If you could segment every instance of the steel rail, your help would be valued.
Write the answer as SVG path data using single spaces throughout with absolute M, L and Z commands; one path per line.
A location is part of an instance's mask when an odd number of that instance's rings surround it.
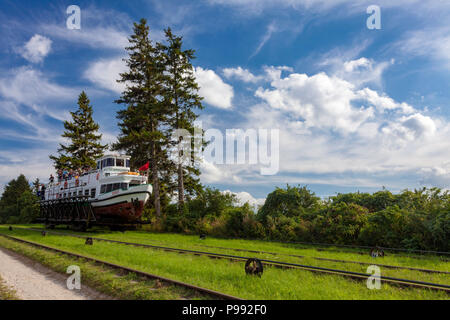
M 189 253 L 194 255 L 205 256 L 212 258 L 224 259 L 238 261 L 245 261 L 253 257 L 248 257 L 225 254 L 214 253 L 195 250 L 158 246 L 147 244 L 134 243 L 100 238 L 66 234 L 67 235 L 79 238 L 90 238 L 94 240 L 120 244 L 156 249 L 180 253 Z M 297 269 L 343 276 L 361 280 L 365 280 L 373 276 L 368 274 L 357 272 L 322 267 L 305 265 L 257 258 L 265 265 L 280 268 Z M 391 284 L 398 285 L 444 291 L 450 294 L 450 285 L 438 284 L 415 280 L 404 279 L 384 276 L 385 277 L 380 277 L 380 281 Z
M 317 257 L 299 255 L 283 253 L 277 253 L 265 251 L 244 249 L 237 248 L 233 248 L 196 244 L 194 245 L 199 246 L 211 248 L 215 248 L 234 251 L 255 253 L 264 254 L 279 255 L 295 257 L 300 258 L 311 258 L 315 260 L 335 262 L 344 263 L 348 263 L 364 265 L 373 265 L 374 263 L 336 259 Z M 117 240 L 93 237 L 89 236 L 84 236 L 73 234 L 53 231 L 49 231 L 42 229 L 27 228 L 15 227 L 24 230 L 29 230 L 41 232 L 44 231 L 50 234 L 54 234 L 58 235 L 75 237 L 82 238 L 92 238 L 98 241 L 117 242 Z M 422 272 L 427 273 L 450 274 L 450 272 L 444 271 L 412 267 L 398 266 L 382 264 L 377 264 L 375 265 L 391 269 L 401 269 Z M 120 243 L 130 245 L 141 245 L 141 243 L 125 242 L 118 242 Z M 151 241 L 157 241 L 156 239 Z
M 0 233 L 0 236 L 4 237 L 11 240 L 23 243 L 47 250 L 48 250 L 86 260 L 100 264 L 105 265 L 112 268 L 121 270 L 132 273 L 151 279 L 156 279 L 170 284 L 179 286 L 191 289 L 195 291 L 217 297 L 218 298 L 228 300 L 243 300 L 243 299 L 230 295 L 213 290 L 197 286 L 179 281 L 156 275 L 145 272 L 131 268 L 115 264 L 105 261 L 71 252 L 59 249 L 34 242 L 14 237 Z

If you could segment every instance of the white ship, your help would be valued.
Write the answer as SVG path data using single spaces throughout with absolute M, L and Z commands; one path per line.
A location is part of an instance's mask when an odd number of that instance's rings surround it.
M 135 172 L 131 172 L 130 167 L 130 156 L 115 154 L 108 154 L 97 160 L 97 169 L 73 177 L 52 182 L 47 185 L 44 194 L 44 202 L 60 202 L 65 199 L 75 199 L 79 197 L 87 198 L 91 205 L 97 221 L 126 222 L 131 222 L 136 221 L 141 217 L 144 206 L 149 199 L 152 191 L 152 186 L 148 183 L 147 176 Z

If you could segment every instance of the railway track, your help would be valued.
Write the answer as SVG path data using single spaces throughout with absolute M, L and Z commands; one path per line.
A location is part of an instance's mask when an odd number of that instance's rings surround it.
M 170 252 L 185 253 L 217 259 L 224 259 L 234 261 L 247 261 L 254 257 L 248 257 L 225 254 L 208 252 L 186 249 L 158 246 L 147 244 L 136 243 L 107 239 L 70 234 L 59 233 L 63 235 L 84 239 L 89 238 L 93 240 L 121 244 L 167 251 Z M 336 275 L 342 276 L 358 280 L 367 280 L 371 275 L 364 273 L 342 270 L 322 267 L 305 265 L 287 262 L 277 261 L 265 259 L 258 259 L 263 265 L 277 268 L 290 269 L 299 269 L 318 273 Z M 442 284 L 432 283 L 421 281 L 397 278 L 393 277 L 380 277 L 380 281 L 388 284 L 434 290 L 444 291 L 450 294 L 450 286 Z M 24 242 L 29 242 L 25 240 L 1 234 L 4 236 Z M 37 244 L 33 242 L 30 242 L 32 244 Z
M 159 280 L 166 283 L 190 289 L 200 293 L 208 295 L 219 299 L 230 300 L 243 300 L 243 299 L 230 295 L 216 291 L 201 287 L 179 281 L 156 275 L 134 269 L 116 264 L 71 252 L 51 247 L 45 245 L 30 241 L 18 238 L 3 234 L 0 234 L 1 236 L 13 241 L 19 242 L 39 248 L 74 257 L 79 259 L 83 259 L 115 269 L 127 272 L 128 273 L 134 273 L 138 275 L 146 278 Z
M 374 263 L 346 260 L 316 257 L 307 256 L 291 254 L 283 253 L 277 253 L 266 251 L 235 248 L 205 245 L 195 244 L 198 246 L 210 248 L 214 248 L 239 252 L 245 252 L 263 254 L 268 254 L 276 256 L 287 256 L 299 258 L 311 258 L 315 260 L 321 261 L 325 261 L 343 263 L 347 263 L 363 265 L 373 265 Z M 444 271 L 412 267 L 398 266 L 377 263 L 376 265 L 380 267 L 392 269 L 404 270 L 408 270 L 422 272 L 427 273 L 446 274 L 450 274 L 450 272 Z M 92 238 L 98 241 L 106 241 L 117 242 L 117 240 L 106 239 L 87 236 L 83 236 L 74 234 L 51 231 L 43 230 L 45 229 L 25 228 L 19 228 L 19 229 L 36 231 L 40 232 L 44 231 L 50 234 L 83 238 Z M 140 243 L 124 242 L 119 242 L 123 244 L 133 245 L 137 245 Z

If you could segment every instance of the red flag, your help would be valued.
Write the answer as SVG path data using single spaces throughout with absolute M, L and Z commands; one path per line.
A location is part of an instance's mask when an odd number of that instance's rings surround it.
M 148 170 L 149 166 L 149 162 L 146 163 L 146 164 L 139 168 L 139 171 L 143 171 Z

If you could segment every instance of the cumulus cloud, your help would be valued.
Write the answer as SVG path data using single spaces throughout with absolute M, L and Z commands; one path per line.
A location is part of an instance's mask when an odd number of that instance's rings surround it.
M 330 128 L 346 133 L 356 131 L 361 124 L 374 115 L 372 108 L 354 108 L 350 102 L 356 98 L 353 85 L 347 81 L 337 78 L 328 76 L 324 73 L 317 74 L 310 77 L 305 74 L 298 74 L 294 73 L 284 78 L 280 78 L 271 82 L 272 89 L 266 89 L 258 88 L 255 95 L 263 99 L 273 108 L 282 110 L 290 113 L 296 117 L 298 121 L 302 121 L 305 127 Z
M 400 103 L 396 102 L 391 98 L 383 94 L 380 94 L 377 92 L 368 88 L 363 89 L 356 92 L 356 96 L 366 101 L 375 107 L 378 111 L 383 112 L 387 110 L 396 110 L 402 113 L 407 114 L 413 113 L 416 110 L 411 106 L 404 102 Z
M 88 69 L 84 73 L 84 78 L 88 79 L 88 80 L 102 88 L 118 93 L 122 93 L 125 88 L 125 84 L 115 81 L 120 78 L 119 74 L 125 72 L 127 68 L 125 63 L 120 56 L 119 58 L 107 59 L 103 59 L 96 61 L 89 65 Z
M 24 47 L 20 49 L 20 52 L 23 57 L 30 62 L 35 63 L 39 63 L 43 61 L 46 56 L 50 53 L 51 49 L 52 41 L 48 38 L 44 36 L 38 35 L 40 34 L 35 34 L 24 46 Z
M 202 173 L 201 177 L 201 181 L 205 183 L 220 183 L 225 181 L 228 183 L 241 183 L 242 179 L 237 175 L 233 172 L 237 172 L 237 168 L 235 167 L 224 165 L 217 165 L 213 163 L 203 160 L 200 164 L 200 168 Z
M 226 83 L 212 70 L 204 69 L 200 67 L 195 67 L 195 73 L 196 79 L 199 86 L 200 87 L 199 94 L 204 97 L 204 101 L 209 104 L 215 107 L 223 109 L 228 109 L 232 107 L 232 100 L 234 95 L 234 91 L 232 86 Z
M 286 67 L 264 67 L 264 77 L 255 93 L 260 102 L 250 107 L 241 126 L 245 130 L 249 128 L 276 128 L 280 130 L 280 171 L 278 175 L 265 178 L 275 183 L 280 183 L 280 179 L 294 183 L 320 183 L 374 187 L 384 185 L 401 189 L 406 178 L 419 180 L 419 174 L 422 168 L 438 167 L 448 159 L 450 147 L 450 125 L 448 121 L 433 116 L 426 110 L 420 110 L 404 102 L 397 101 L 383 92 L 361 86 L 334 74 L 330 75 L 323 72 L 311 75 L 296 73 Z M 261 181 L 257 169 L 249 165 L 232 171 L 234 175 L 241 178 L 247 184 L 257 183 Z M 369 66 L 372 62 L 368 59 L 352 59 L 344 67 L 348 73 Z M 230 74 L 234 76 L 237 69 L 242 75 L 244 69 L 236 67 Z M 296 178 L 291 175 L 301 175 Z
M 223 70 L 224 76 L 228 79 L 236 78 L 237 79 L 244 82 L 249 83 L 255 83 L 260 81 L 265 77 L 261 76 L 256 76 L 251 73 L 248 69 L 244 69 L 240 66 L 236 68 L 224 68 Z
M 433 137 L 437 129 L 435 121 L 431 118 L 418 113 L 408 116 L 404 116 L 400 118 L 397 122 L 393 122 L 388 126 L 382 129 L 383 132 L 389 135 L 392 135 L 396 138 L 405 141 L 413 141 L 417 139 L 424 138 L 429 138 Z
M 227 194 L 231 194 L 235 195 L 238 201 L 239 205 L 243 206 L 246 202 L 247 203 L 255 210 L 257 210 L 260 206 L 264 204 L 265 200 L 264 198 L 259 198 L 257 199 L 253 197 L 250 193 L 246 192 L 233 192 L 229 190 L 224 190 L 226 191 L 222 191 L 222 193 Z
M 421 184 L 430 186 L 434 187 L 438 187 L 450 190 L 450 163 L 446 162 L 439 166 L 430 167 L 422 168 L 420 171 L 422 176 L 421 179 Z

